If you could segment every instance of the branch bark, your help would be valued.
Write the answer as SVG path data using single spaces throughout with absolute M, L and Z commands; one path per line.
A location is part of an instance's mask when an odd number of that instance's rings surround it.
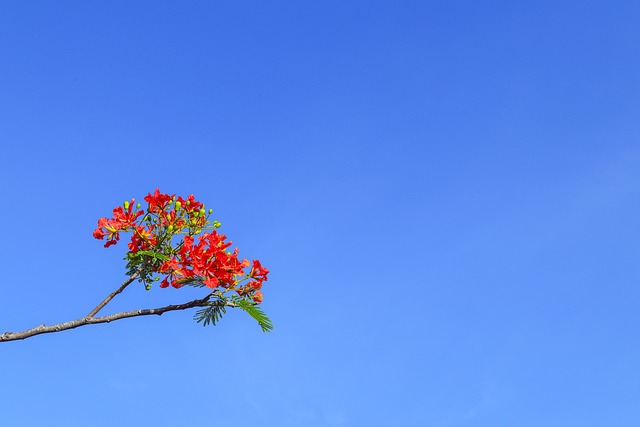
M 17 340 L 21 340 L 27 338 L 37 335 L 62 331 L 75 328 L 86 325 L 106 323 L 113 321 L 132 317 L 152 315 L 161 315 L 166 312 L 172 311 L 183 310 L 195 307 L 202 307 L 207 305 L 210 299 L 214 294 L 212 293 L 201 299 L 194 300 L 184 303 L 156 308 L 135 310 L 126 312 L 121 312 L 106 316 L 98 317 L 89 316 L 66 322 L 47 326 L 43 324 L 37 327 L 21 332 L 6 332 L 0 336 L 0 342 Z M 225 306 L 235 307 L 235 304 L 226 301 Z
M 139 276 L 141 272 L 143 267 L 141 266 L 136 272 L 129 277 L 129 279 L 125 280 L 119 288 L 115 290 L 108 296 L 89 313 L 86 317 L 90 318 L 94 316 L 105 306 L 118 294 L 120 293 Z
M 95 317 L 95 315 L 137 278 L 141 273 L 143 266 L 140 268 L 111 293 L 86 316 L 78 319 L 62 323 L 47 326 L 43 324 L 34 328 L 19 332 L 6 332 L 0 335 L 0 342 L 18 340 L 22 340 L 37 335 L 62 331 L 87 325 L 105 323 L 132 317 L 152 315 L 161 315 L 165 312 L 183 310 L 196 307 L 204 307 L 208 304 L 212 296 L 221 296 L 216 290 L 203 298 L 190 301 L 185 303 L 155 308 L 134 310 L 126 312 L 122 312 L 100 317 Z M 225 306 L 236 307 L 235 304 L 229 301 L 225 301 Z

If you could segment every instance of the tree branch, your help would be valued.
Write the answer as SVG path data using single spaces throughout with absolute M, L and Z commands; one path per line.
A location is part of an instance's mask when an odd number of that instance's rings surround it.
M 135 273 L 130 276 L 129 279 L 125 280 L 119 288 L 115 290 L 108 296 L 89 313 L 86 317 L 90 318 L 94 316 L 105 306 L 118 294 L 120 293 L 139 276 L 144 266 L 140 266 L 135 272 Z
M 21 332 L 6 332 L 0 336 L 0 342 L 25 339 L 37 335 L 48 333 L 59 332 L 64 330 L 73 329 L 81 326 L 93 324 L 106 323 L 117 320 L 133 317 L 151 315 L 161 315 L 166 312 L 181 310 L 197 307 L 202 307 L 208 305 L 210 298 L 216 294 L 212 293 L 205 297 L 180 304 L 148 309 L 143 309 L 126 312 L 121 312 L 106 316 L 98 317 L 87 316 L 76 320 L 71 321 L 48 326 L 43 324 L 37 327 Z M 125 282 L 120 288 L 113 293 L 97 307 L 98 310 L 106 305 L 110 300 L 114 296 L 127 286 L 130 282 Z M 236 305 L 229 301 L 224 301 L 225 306 L 235 307 Z

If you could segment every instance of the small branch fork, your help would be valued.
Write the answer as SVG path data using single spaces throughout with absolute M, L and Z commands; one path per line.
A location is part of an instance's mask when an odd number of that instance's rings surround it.
M 125 280 L 119 288 L 115 290 L 110 294 L 87 315 L 88 318 L 93 317 L 117 295 L 120 293 L 139 276 L 141 272 L 143 267 L 142 266 L 136 270 L 135 273 L 130 276 L 129 279 Z
M 132 317 L 152 315 L 161 315 L 165 312 L 183 310 L 195 307 L 203 307 L 208 305 L 212 296 L 217 296 L 217 292 L 212 292 L 203 298 L 190 301 L 185 303 L 155 308 L 134 310 L 126 312 L 122 312 L 100 317 L 94 316 L 111 301 L 116 295 L 120 293 L 140 275 L 140 269 L 131 276 L 117 289 L 108 296 L 99 304 L 85 317 L 71 321 L 47 326 L 43 324 L 34 328 L 19 332 L 6 332 L 0 335 L 0 342 L 18 340 L 22 340 L 37 335 L 62 331 L 75 328 L 86 325 L 112 322 L 113 321 Z M 236 305 L 229 301 L 225 301 L 225 306 L 235 307 Z

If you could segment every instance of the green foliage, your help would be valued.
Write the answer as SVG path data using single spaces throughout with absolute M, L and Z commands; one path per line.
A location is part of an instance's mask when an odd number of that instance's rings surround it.
M 211 324 L 215 326 L 226 312 L 227 303 L 231 302 L 233 306 L 239 307 L 257 321 L 263 332 L 270 332 L 273 328 L 273 324 L 263 311 L 256 304 L 249 301 L 238 296 L 233 296 L 230 300 L 223 297 L 217 300 L 209 302 L 207 306 L 199 310 L 195 313 L 194 318 L 198 323 L 203 322 L 203 327 Z
M 146 256 L 150 257 L 154 260 L 170 261 L 170 257 L 164 254 L 157 252 L 149 250 L 141 250 L 137 252 L 132 254 L 133 255 L 142 256 Z
M 187 278 L 185 279 L 179 279 L 175 280 L 175 283 L 177 283 L 181 285 L 185 285 L 197 288 L 201 288 L 206 286 L 202 281 L 202 280 L 191 278 Z
M 135 252 L 128 252 L 126 255 L 125 260 L 127 260 L 127 275 L 130 276 L 134 274 L 142 267 L 141 271 L 139 273 L 138 281 L 144 283 L 147 289 L 150 289 L 151 284 L 154 282 L 154 268 L 157 269 L 164 261 L 168 261 L 170 257 L 162 253 L 150 250 L 142 250 Z
M 218 300 L 209 303 L 209 305 L 197 311 L 193 318 L 199 323 L 203 321 L 203 326 L 206 326 L 211 323 L 211 324 L 216 325 L 219 320 L 221 319 L 222 315 L 226 313 L 225 300 Z
M 233 303 L 249 314 L 249 315 L 257 321 L 261 328 L 263 332 L 270 332 L 273 328 L 273 324 L 261 308 L 259 308 L 256 304 L 241 298 L 235 295 L 232 299 Z

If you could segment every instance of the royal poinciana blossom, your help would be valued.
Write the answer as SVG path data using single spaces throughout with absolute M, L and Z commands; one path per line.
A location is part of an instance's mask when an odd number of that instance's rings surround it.
M 85 316 L 71 321 L 50 325 L 42 325 L 20 332 L 6 332 L 0 335 L 0 342 L 20 340 L 37 335 L 58 332 L 87 325 L 106 323 L 136 316 L 161 315 L 167 312 L 199 308 L 194 317 L 199 322 L 216 324 L 228 308 L 239 308 L 246 312 L 258 322 L 263 331 L 268 332 L 273 328 L 271 321 L 258 306 L 263 300 L 261 289 L 269 273 L 258 260 L 251 261 L 238 258 L 238 249 L 230 250 L 231 241 L 217 231 L 221 223 L 209 220 L 212 210 L 208 210 L 191 195 L 187 199 L 161 193 L 157 188 L 153 194 L 149 193 L 144 199 L 148 203 L 145 211 L 133 199 L 114 209 L 112 218 L 100 218 L 92 235 L 97 239 L 106 240 L 105 248 L 119 243 L 121 233 L 131 233 L 126 256 L 128 278 Z M 191 286 L 207 289 L 207 293 L 201 298 L 182 303 L 153 308 L 140 309 L 99 316 L 98 315 L 110 302 L 136 280 L 143 282 L 147 290 L 158 280 L 161 288 Z
M 144 199 L 148 204 L 146 210 L 140 210 L 140 204 L 133 199 L 114 209 L 112 219 L 100 218 L 92 235 L 97 239 L 106 239 L 105 248 L 114 245 L 119 241 L 121 233 L 131 233 L 127 255 L 129 274 L 137 273 L 148 289 L 162 277 L 160 288 L 171 286 L 178 288 L 186 285 L 219 289 L 221 296 L 233 291 L 239 297 L 260 304 L 263 299 L 261 289 L 270 272 L 257 260 L 251 261 L 238 258 L 238 249 L 230 250 L 231 243 L 225 235 L 218 233 L 217 229 L 221 224 L 217 221 L 210 221 L 211 209 L 207 211 L 202 203 L 195 200 L 193 195 L 184 198 L 162 193 L 157 188 L 153 194 L 149 193 Z

